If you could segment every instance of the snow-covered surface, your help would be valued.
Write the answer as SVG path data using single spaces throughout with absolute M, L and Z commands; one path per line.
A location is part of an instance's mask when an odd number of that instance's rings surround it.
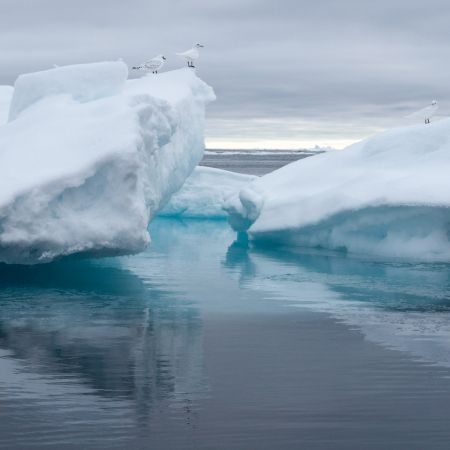
M 235 195 L 247 184 L 257 178 L 256 176 L 241 174 L 213 168 L 198 166 L 179 191 L 171 197 L 169 202 L 159 215 L 164 216 L 170 216 L 190 218 L 225 219 L 227 214 L 223 207 L 225 202 L 230 196 Z
M 439 106 L 436 100 L 434 100 L 430 105 L 410 114 L 405 118 L 409 119 L 413 119 L 417 121 L 419 120 L 423 122 L 430 119 L 435 116 L 439 108 Z
M 450 261 L 450 176 L 450 118 L 435 123 L 391 130 L 353 145 L 342 151 L 325 153 L 295 162 L 256 180 L 229 201 L 227 207 L 233 227 L 239 230 L 247 229 L 252 239 L 263 239 L 290 245 L 343 249 L 354 253 L 428 260 Z
M 149 241 L 148 223 L 180 187 L 201 159 L 204 148 L 203 136 L 205 104 L 214 99 L 213 91 L 190 70 L 184 69 L 127 81 L 127 68 L 123 62 L 115 62 L 64 67 L 19 77 L 16 84 L 8 123 L 0 128 L 0 261 L 11 263 L 30 263 L 47 262 L 59 256 L 80 253 L 104 255 L 134 253 L 142 250 Z
M 77 101 L 83 103 L 118 94 L 122 91 L 128 76 L 128 70 L 126 64 L 113 62 L 102 62 L 89 65 L 89 70 L 86 69 L 87 65 L 75 65 L 60 67 L 54 70 L 25 74 L 19 76 L 15 83 L 14 93 L 10 109 L 9 119 L 14 120 L 22 111 L 43 98 L 55 95 L 67 94 Z

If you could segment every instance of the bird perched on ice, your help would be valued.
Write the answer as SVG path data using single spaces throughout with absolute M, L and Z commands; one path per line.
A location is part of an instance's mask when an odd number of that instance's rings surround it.
M 146 70 L 150 71 L 155 74 L 159 73 L 158 72 L 163 66 L 166 60 L 166 57 L 162 55 L 158 55 L 150 60 L 138 66 L 132 67 L 132 69 L 137 70 Z
M 188 67 L 195 68 L 194 63 L 199 57 L 199 48 L 205 47 L 201 44 L 197 43 L 195 46 L 188 50 L 184 52 L 178 53 L 175 54 L 185 60 L 186 60 Z
M 436 113 L 439 107 L 437 101 L 433 100 L 430 105 L 416 112 L 415 112 L 408 116 L 410 118 L 415 118 L 424 120 L 425 124 L 429 124 L 430 122 L 431 117 L 433 117 Z

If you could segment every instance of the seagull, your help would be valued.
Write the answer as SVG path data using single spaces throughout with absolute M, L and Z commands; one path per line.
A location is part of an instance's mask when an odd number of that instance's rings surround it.
M 187 62 L 188 67 L 195 68 L 194 63 L 194 61 L 198 59 L 199 57 L 199 48 L 205 47 L 201 44 L 198 43 L 194 45 L 194 47 L 184 52 L 180 53 L 176 53 L 176 55 L 186 60 Z
M 416 112 L 415 112 L 407 117 L 419 119 L 420 117 L 423 121 L 424 119 L 425 124 L 429 124 L 430 122 L 431 117 L 433 117 L 436 113 L 439 107 L 437 101 L 433 100 L 430 105 Z
M 162 68 L 166 60 L 166 57 L 162 55 L 158 55 L 150 60 L 138 66 L 132 67 L 132 69 L 137 70 L 148 70 L 153 72 L 151 73 L 157 74 L 158 70 Z

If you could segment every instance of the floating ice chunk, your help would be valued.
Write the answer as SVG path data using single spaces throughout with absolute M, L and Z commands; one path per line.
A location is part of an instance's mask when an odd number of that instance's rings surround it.
M 186 181 L 181 190 L 172 196 L 170 201 L 166 206 L 159 214 L 162 216 L 172 216 L 188 218 L 226 219 L 227 214 L 223 207 L 226 200 L 231 196 L 237 193 L 247 184 L 257 178 L 256 176 L 240 174 L 223 170 L 206 167 L 197 167 L 192 174 Z
M 78 253 L 93 255 L 127 254 L 141 251 L 149 241 L 148 223 L 182 185 L 202 157 L 204 146 L 203 137 L 205 104 L 214 99 L 213 90 L 187 69 L 125 82 L 121 78 L 127 69 L 123 63 L 115 62 L 56 69 L 23 78 L 15 87 L 14 99 L 29 99 L 17 102 L 15 119 L 0 128 L 0 261 L 11 263 L 31 263 L 48 262 L 60 256 Z M 110 69 L 111 75 L 108 90 L 96 82 L 104 70 L 106 78 Z M 29 95 L 31 85 L 43 97 Z M 54 80 L 58 81 L 58 93 L 49 87 Z
M 443 120 L 426 126 L 422 125 L 391 130 L 351 146 L 344 150 L 325 153 L 292 163 L 253 182 L 227 203 L 231 225 L 238 230 L 248 229 L 251 238 L 256 240 L 263 239 L 290 245 L 341 249 L 361 254 L 414 258 L 422 260 L 441 260 L 450 261 L 450 176 L 450 120 Z

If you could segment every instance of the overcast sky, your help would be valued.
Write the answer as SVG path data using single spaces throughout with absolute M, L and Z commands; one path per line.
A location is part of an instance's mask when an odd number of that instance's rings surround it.
M 442 114 L 446 115 L 450 105 L 450 1 L 444 0 L 198 0 L 0 0 L 0 33 L 1 83 L 12 84 L 19 73 L 49 68 L 53 65 L 123 58 L 130 66 L 162 52 L 169 60 L 166 69 L 178 67 L 183 64 L 173 55 L 199 41 L 205 45 L 198 66 L 198 74 L 216 90 L 217 100 L 208 111 L 207 146 L 218 148 L 302 148 L 317 145 L 343 146 L 382 129 L 401 124 L 405 115 L 428 104 L 435 98 L 439 100 Z

